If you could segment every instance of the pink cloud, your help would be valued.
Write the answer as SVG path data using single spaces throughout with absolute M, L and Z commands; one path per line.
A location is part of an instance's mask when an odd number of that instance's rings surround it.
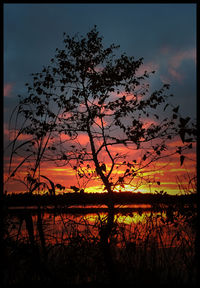
M 7 83 L 6 85 L 5 83 L 4 90 L 4 97 L 10 97 L 11 96 L 11 92 L 13 88 L 14 85 L 11 83 Z
M 187 50 L 176 53 L 172 58 L 171 56 L 170 62 L 170 66 L 174 67 L 172 68 L 176 68 L 180 67 L 180 66 L 184 60 L 193 60 L 196 64 L 196 49 L 194 48 Z
M 162 83 L 167 84 L 169 84 L 171 81 L 169 77 L 165 75 L 160 75 L 160 80 L 161 78 Z
M 175 81 L 182 82 L 184 79 L 185 77 L 186 76 L 181 73 L 180 72 L 180 67 L 185 60 L 189 60 L 194 61 L 195 64 L 196 62 L 196 48 L 192 48 L 187 50 L 179 51 L 173 51 L 173 49 L 169 46 L 163 46 L 160 51 L 164 60 L 164 62 L 168 63 L 168 76 L 161 75 L 160 77 L 162 81 L 163 82 L 168 83 L 166 82 L 170 83 L 172 79 L 177 80 Z
M 171 67 L 168 69 L 169 74 L 175 79 L 179 82 L 181 82 L 184 78 L 184 76 L 180 74 L 177 70 Z
M 18 135 L 18 130 L 14 131 L 16 130 L 9 129 L 8 124 L 6 123 L 4 123 L 4 135 L 6 140 L 8 139 L 9 141 L 13 141 L 16 137 L 17 133 Z M 20 134 L 17 139 L 19 141 L 24 141 L 32 139 L 32 137 L 30 135 L 26 134 Z

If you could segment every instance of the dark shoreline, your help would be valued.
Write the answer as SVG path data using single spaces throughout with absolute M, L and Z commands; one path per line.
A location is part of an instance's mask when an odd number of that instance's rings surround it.
M 84 207 L 56 207 L 58 208 L 52 207 L 44 207 L 40 208 L 40 212 L 51 214 L 51 213 L 58 214 L 60 213 L 65 214 L 79 214 L 83 215 L 97 213 L 106 213 L 108 212 L 108 208 L 104 207 L 86 207 L 82 206 Z M 115 214 L 121 213 L 119 214 L 124 214 L 138 212 L 144 213 L 142 212 L 148 212 L 152 211 L 152 207 L 142 208 L 122 207 L 117 207 L 113 210 Z M 38 212 L 38 207 L 34 207 L 28 208 L 30 207 L 25 208 L 19 207 L 21 208 L 11 207 L 13 208 L 8 208 L 8 210 L 9 214 L 14 215 L 22 215 L 27 213 L 27 212 L 35 216 Z
M 111 199 L 107 193 L 86 193 L 82 194 L 76 193 L 64 193 L 56 196 L 52 195 L 40 195 L 34 194 L 23 193 L 19 194 L 12 194 L 4 196 L 4 203 L 6 207 L 16 207 L 41 206 L 45 207 L 50 206 L 65 208 L 75 205 L 107 205 Z M 115 205 L 138 204 L 148 204 L 155 208 L 158 204 L 175 205 L 188 205 L 197 203 L 197 194 L 182 195 L 156 194 L 147 193 L 145 194 L 139 193 L 124 192 L 120 193 L 113 193 L 112 197 L 112 201 Z

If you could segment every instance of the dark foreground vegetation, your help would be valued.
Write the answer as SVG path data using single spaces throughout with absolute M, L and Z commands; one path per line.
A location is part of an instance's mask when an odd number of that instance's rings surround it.
M 113 195 L 115 203 L 138 203 L 157 205 L 158 209 L 147 212 L 143 211 L 134 212 L 126 211 L 122 213 L 116 210 L 114 219 L 111 226 L 109 220 L 111 211 L 101 212 L 93 210 L 93 214 L 77 214 L 69 212 L 65 213 L 58 209 L 56 213 L 48 212 L 40 205 L 67 205 L 88 203 L 97 204 L 106 204 L 108 194 L 66 194 L 55 196 L 22 194 L 18 195 L 6 195 L 5 200 L 6 205 L 17 206 L 27 206 L 23 213 L 12 214 L 8 208 L 5 220 L 4 259 L 2 270 L 4 274 L 3 283 L 6 287 L 69 287 L 73 288 L 80 287 L 140 287 L 144 285 L 152 285 L 156 287 L 183 286 L 196 287 L 197 283 L 197 251 L 195 243 L 197 227 L 196 222 L 195 195 L 179 196 L 123 193 L 123 197 L 118 192 Z M 36 204 L 35 214 L 27 207 Z

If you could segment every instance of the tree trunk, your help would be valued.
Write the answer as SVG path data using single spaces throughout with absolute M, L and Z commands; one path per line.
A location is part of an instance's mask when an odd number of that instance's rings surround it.
M 109 238 L 111 234 L 113 228 L 114 220 L 114 210 L 113 193 L 110 182 L 109 181 L 107 176 L 105 176 L 100 166 L 97 156 L 94 141 L 93 136 L 90 129 L 89 121 L 88 120 L 87 126 L 87 130 L 90 141 L 91 148 L 93 159 L 95 166 L 97 174 L 99 175 L 108 193 L 108 200 L 107 204 L 108 208 L 108 212 L 107 223 L 103 225 L 100 231 L 100 242 L 101 248 L 105 262 L 109 276 L 110 284 L 116 284 L 116 270 L 111 251 Z M 86 102 L 86 104 L 88 111 L 89 115 L 90 113 L 89 108 L 87 104 Z
M 104 259 L 105 263 L 109 278 L 109 284 L 117 284 L 117 276 L 115 264 L 113 259 L 112 250 L 111 252 L 110 242 L 109 238 L 112 232 L 114 221 L 114 205 L 112 204 L 108 204 L 108 210 L 107 223 L 103 225 L 99 233 L 100 235 L 100 241 L 101 249 Z

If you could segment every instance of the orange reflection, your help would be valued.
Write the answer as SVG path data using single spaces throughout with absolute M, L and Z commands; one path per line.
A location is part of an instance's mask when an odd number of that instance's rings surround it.
M 175 222 L 173 223 L 168 222 L 166 212 L 153 212 L 155 213 L 145 212 L 140 213 L 136 212 L 133 212 L 125 215 L 119 213 L 115 214 L 113 227 L 115 232 L 113 236 L 111 236 L 114 245 L 121 248 L 128 243 L 133 242 L 137 245 L 152 244 L 152 240 L 159 246 L 167 248 L 168 247 L 176 247 L 176 245 L 180 245 L 181 237 L 190 241 L 194 241 L 195 236 L 187 222 L 185 222 L 183 217 L 176 215 Z M 42 216 L 42 225 L 46 243 L 51 244 L 57 244 L 59 243 L 68 245 L 73 239 L 79 236 L 87 241 L 96 241 L 97 244 L 100 239 L 100 233 L 102 225 L 106 224 L 107 218 L 107 213 L 102 212 L 98 213 L 92 213 L 84 215 L 76 214 L 61 214 L 57 215 L 45 212 Z M 18 241 L 29 241 L 29 236 L 23 217 L 12 216 L 12 226 L 8 230 L 9 236 L 15 240 L 17 236 Z M 32 218 L 34 230 L 34 240 L 40 242 L 40 235 L 38 229 L 38 218 L 37 214 L 30 216 Z M 176 237 L 178 230 L 182 234 L 180 237 Z

